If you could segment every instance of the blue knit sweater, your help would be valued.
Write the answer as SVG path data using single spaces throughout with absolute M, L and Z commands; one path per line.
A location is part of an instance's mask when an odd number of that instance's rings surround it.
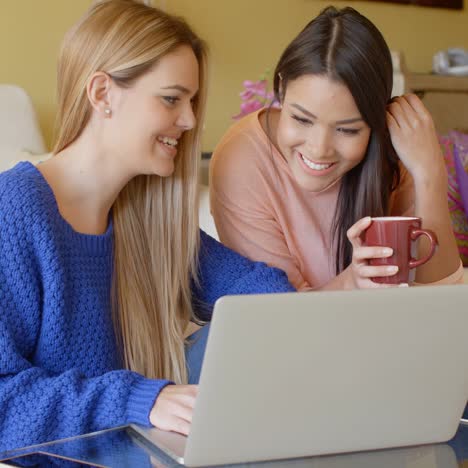
M 22 162 L 0 176 L 0 451 L 130 423 L 149 425 L 149 413 L 158 394 L 169 381 L 149 379 L 120 367 L 111 318 L 110 299 L 113 241 L 112 222 L 104 235 L 87 235 L 78 233 L 61 217 L 52 190 L 40 173 L 31 163 Z M 200 271 L 200 286 L 193 291 L 196 304 L 209 304 L 202 312 L 208 318 L 213 304 L 219 297 L 228 294 L 293 291 L 282 271 L 245 259 L 201 232 Z

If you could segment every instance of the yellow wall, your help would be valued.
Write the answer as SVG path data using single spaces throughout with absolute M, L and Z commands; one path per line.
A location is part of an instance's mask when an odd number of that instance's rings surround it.
M 283 49 L 309 20 L 316 16 L 326 5 L 333 4 L 339 7 L 351 5 L 372 20 L 382 32 L 390 47 L 404 52 L 408 67 L 413 71 L 427 72 L 431 69 L 432 55 L 437 51 L 452 46 L 468 47 L 468 0 L 465 0 L 465 11 L 455 11 L 364 1 L 282 0 L 159 0 L 166 3 L 170 11 L 184 16 L 209 43 L 213 58 L 211 88 L 203 149 L 211 151 L 231 121 L 230 117 L 238 111 L 240 102 L 238 95 L 244 79 L 256 79 L 268 68 L 273 68 Z
M 171 12 L 184 16 L 209 43 L 213 60 L 208 112 L 204 138 L 204 149 L 208 151 L 212 149 L 231 121 L 229 117 L 239 111 L 239 94 L 244 78 L 256 79 L 268 68 L 273 68 L 281 51 L 300 29 L 324 7 L 332 2 L 320 0 L 153 0 L 153 5 L 165 7 Z M 55 62 L 60 41 L 64 33 L 90 4 L 92 0 L 0 0 L 0 82 L 18 84 L 26 89 L 33 99 L 47 144 L 51 142 L 53 124 L 55 95 Z M 334 1 L 337 6 L 352 5 L 374 21 L 384 34 L 391 48 L 404 51 L 409 68 L 414 71 L 428 71 L 431 66 L 431 56 L 438 50 L 453 46 L 468 47 L 468 4 L 463 12 L 360 1 Z
M 24 88 L 31 96 L 40 121 L 40 125 L 48 147 L 51 141 L 54 122 L 55 104 L 55 83 L 56 59 L 61 40 L 65 32 L 88 7 L 92 0 L 0 0 L 0 83 L 14 83 Z

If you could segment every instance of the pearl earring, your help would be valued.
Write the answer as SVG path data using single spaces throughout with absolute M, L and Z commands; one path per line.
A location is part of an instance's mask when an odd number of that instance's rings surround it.
M 111 114 L 111 110 L 110 108 L 106 108 L 104 111 L 107 116 L 110 116 Z

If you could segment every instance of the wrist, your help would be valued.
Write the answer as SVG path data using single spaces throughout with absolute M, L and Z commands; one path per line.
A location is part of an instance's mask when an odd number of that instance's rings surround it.
M 418 171 L 413 174 L 411 174 L 413 179 L 416 191 L 421 190 L 425 190 L 438 191 L 444 190 L 444 195 L 446 194 L 446 190 L 448 187 L 448 178 L 446 168 L 444 164 Z
M 146 426 L 151 426 L 151 412 L 157 398 L 162 390 L 168 385 L 173 384 L 170 381 L 161 379 L 148 379 L 138 376 L 137 380 L 133 384 L 127 399 L 127 406 L 126 411 L 127 423 L 134 423 Z
M 349 265 L 347 268 L 340 273 L 340 276 L 342 276 L 343 285 L 343 289 L 346 290 L 352 290 L 356 288 L 356 287 L 353 276 L 351 271 L 352 265 Z

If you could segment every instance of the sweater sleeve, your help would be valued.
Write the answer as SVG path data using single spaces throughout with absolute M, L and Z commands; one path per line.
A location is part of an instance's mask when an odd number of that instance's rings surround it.
M 0 410 L 2 414 L 2 425 L 0 431 L 0 451 L 8 450 L 127 424 L 134 423 L 150 426 L 149 415 L 150 410 L 161 389 L 170 382 L 162 380 L 148 380 L 135 373 L 123 370 L 108 372 L 95 378 L 86 378 L 75 368 L 60 374 L 54 374 L 31 364 L 15 350 L 15 346 L 1 321 L 0 326 L 0 352 L 2 356 L 0 363 Z
M 283 271 L 260 262 L 254 262 L 229 249 L 202 231 L 199 259 L 199 272 L 198 283 L 194 289 L 195 300 L 198 304 L 198 308 L 203 319 L 210 318 L 213 306 L 217 299 L 226 295 L 253 294 L 270 293 L 291 292 L 295 291 L 294 287 L 290 284 L 286 275 Z
M 54 342 L 43 343 L 43 332 L 48 325 L 43 313 L 44 303 L 48 300 L 43 288 L 42 276 L 43 272 L 35 254 L 36 249 L 44 249 L 42 242 L 35 243 L 31 228 L 31 217 L 19 206 L 9 209 L 0 195 L 0 412 L 1 416 L 0 435 L 0 452 L 11 449 L 72 436 L 130 423 L 149 425 L 149 413 L 159 393 L 168 381 L 147 379 L 136 373 L 124 370 L 109 371 L 91 378 L 87 377 L 74 364 L 60 372 L 53 372 L 38 365 L 38 355 L 44 346 L 54 346 Z

